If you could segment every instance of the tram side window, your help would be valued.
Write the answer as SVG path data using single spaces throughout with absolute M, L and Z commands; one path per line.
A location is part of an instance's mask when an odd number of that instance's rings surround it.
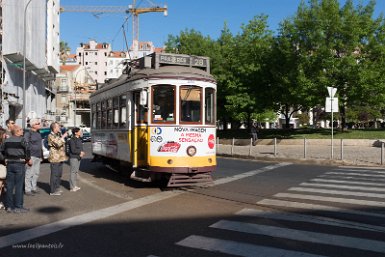
M 98 103 L 96 104 L 97 108 L 97 119 L 96 128 L 99 129 L 101 128 L 102 112 L 101 114 L 101 103 Z
M 147 123 L 147 110 L 146 106 L 143 106 L 139 104 L 140 102 L 140 94 L 139 92 L 135 92 L 135 99 L 137 111 L 137 124 L 146 123 Z
M 119 126 L 119 99 L 120 98 L 116 97 L 114 98 L 113 99 L 113 128 L 118 128 Z
M 120 107 L 120 122 L 119 127 L 122 128 L 126 127 L 127 125 L 127 96 L 125 95 L 123 95 L 121 96 L 120 97 L 119 103 Z
M 162 122 L 175 123 L 175 87 L 170 85 L 160 85 L 156 86 L 152 86 L 152 122 L 156 123 L 158 122 Z
M 107 126 L 108 128 L 112 128 L 113 120 L 113 116 L 112 103 L 112 99 L 108 99 L 107 104 Z
M 107 127 L 107 112 L 106 103 L 104 100 L 102 103 L 102 112 L 101 125 L 101 129 L 106 129 Z
M 205 93 L 205 123 L 208 124 L 215 124 L 215 90 L 212 88 L 206 88 Z
M 96 129 L 96 116 L 97 118 L 96 105 L 94 104 L 92 104 L 91 109 L 92 113 L 91 122 L 92 120 L 91 127 L 92 129 Z
M 180 120 L 182 122 L 187 122 L 200 123 L 201 121 L 201 98 L 202 90 L 200 87 L 194 86 L 182 86 L 180 89 L 180 106 L 181 110 L 180 111 L 181 115 Z

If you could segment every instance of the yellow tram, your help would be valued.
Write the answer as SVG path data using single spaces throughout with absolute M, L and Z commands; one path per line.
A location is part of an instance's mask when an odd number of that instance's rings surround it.
M 95 157 L 112 167 L 127 167 L 132 171 L 131 178 L 143 181 L 166 180 L 169 186 L 176 186 L 212 183 L 211 173 L 216 169 L 216 81 L 210 73 L 210 63 L 207 57 L 160 53 L 155 53 L 134 61 L 130 63 L 121 77 L 105 85 L 92 94 L 90 98 L 91 110 L 92 152 Z

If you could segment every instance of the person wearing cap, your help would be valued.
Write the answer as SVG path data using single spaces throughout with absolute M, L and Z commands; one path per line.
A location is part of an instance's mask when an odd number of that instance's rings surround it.
M 26 170 L 25 181 L 25 195 L 31 196 L 38 193 L 37 187 L 37 183 L 40 172 L 40 164 L 42 160 L 42 138 L 40 133 L 38 132 L 41 127 L 41 123 L 39 119 L 34 119 L 34 118 L 30 120 L 30 125 L 31 127 L 29 131 L 25 133 L 24 137 L 29 146 L 31 153 L 32 166 L 27 166 Z

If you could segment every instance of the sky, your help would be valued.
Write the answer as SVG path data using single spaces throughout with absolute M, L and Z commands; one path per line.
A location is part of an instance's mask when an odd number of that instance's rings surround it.
M 137 0 L 137 7 L 152 7 L 154 4 L 161 7 L 168 5 L 168 15 L 164 17 L 163 13 L 147 13 L 139 15 L 139 41 L 152 41 L 156 47 L 162 47 L 170 35 L 178 36 L 181 31 L 193 29 L 199 32 L 204 36 L 209 36 L 213 39 L 217 39 L 226 22 L 230 30 L 235 35 L 241 32 L 241 24 L 248 24 L 253 17 L 263 14 L 268 16 L 269 29 L 275 32 L 281 21 L 294 15 L 301 0 L 176 0 Z M 97 15 L 85 12 L 63 12 L 60 17 L 61 41 L 67 42 L 73 54 L 81 44 L 94 40 L 100 43 L 111 43 L 113 51 L 126 50 L 122 27 L 124 23 L 129 47 L 132 42 L 132 17 L 123 12 L 115 14 L 104 13 Z M 132 4 L 133 0 L 60 0 L 60 6 L 127 6 Z M 375 17 L 385 10 L 385 0 L 377 0 Z M 361 1 L 366 4 L 369 0 L 354 0 L 356 4 Z M 343 4 L 346 0 L 339 0 Z

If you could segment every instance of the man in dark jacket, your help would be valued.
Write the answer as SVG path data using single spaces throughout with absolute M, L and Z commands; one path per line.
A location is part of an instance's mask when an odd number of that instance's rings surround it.
M 6 190 L 6 204 L 8 213 L 24 213 L 29 211 L 29 209 L 23 207 L 23 187 L 25 175 L 25 164 L 31 165 L 30 152 L 28 145 L 23 137 L 23 130 L 20 126 L 16 125 L 11 129 L 12 136 L 5 140 L 1 147 L 1 151 L 6 161 L 7 167 Z M 12 195 L 15 190 L 15 197 Z
M 27 166 L 26 170 L 25 179 L 25 195 L 32 195 L 38 193 L 37 188 L 37 181 L 39 176 L 40 170 L 40 164 L 42 160 L 42 139 L 41 135 L 39 131 L 41 124 L 39 119 L 31 119 L 30 122 L 31 129 L 25 133 L 24 137 L 29 146 L 31 154 L 32 166 Z
M 73 192 L 80 190 L 80 187 L 77 186 L 77 175 L 79 170 L 81 158 L 83 157 L 85 153 L 83 150 L 83 144 L 81 138 L 82 133 L 80 129 L 81 128 L 76 127 L 72 129 L 72 136 L 70 140 L 69 141 L 69 147 L 70 169 L 70 191 Z

